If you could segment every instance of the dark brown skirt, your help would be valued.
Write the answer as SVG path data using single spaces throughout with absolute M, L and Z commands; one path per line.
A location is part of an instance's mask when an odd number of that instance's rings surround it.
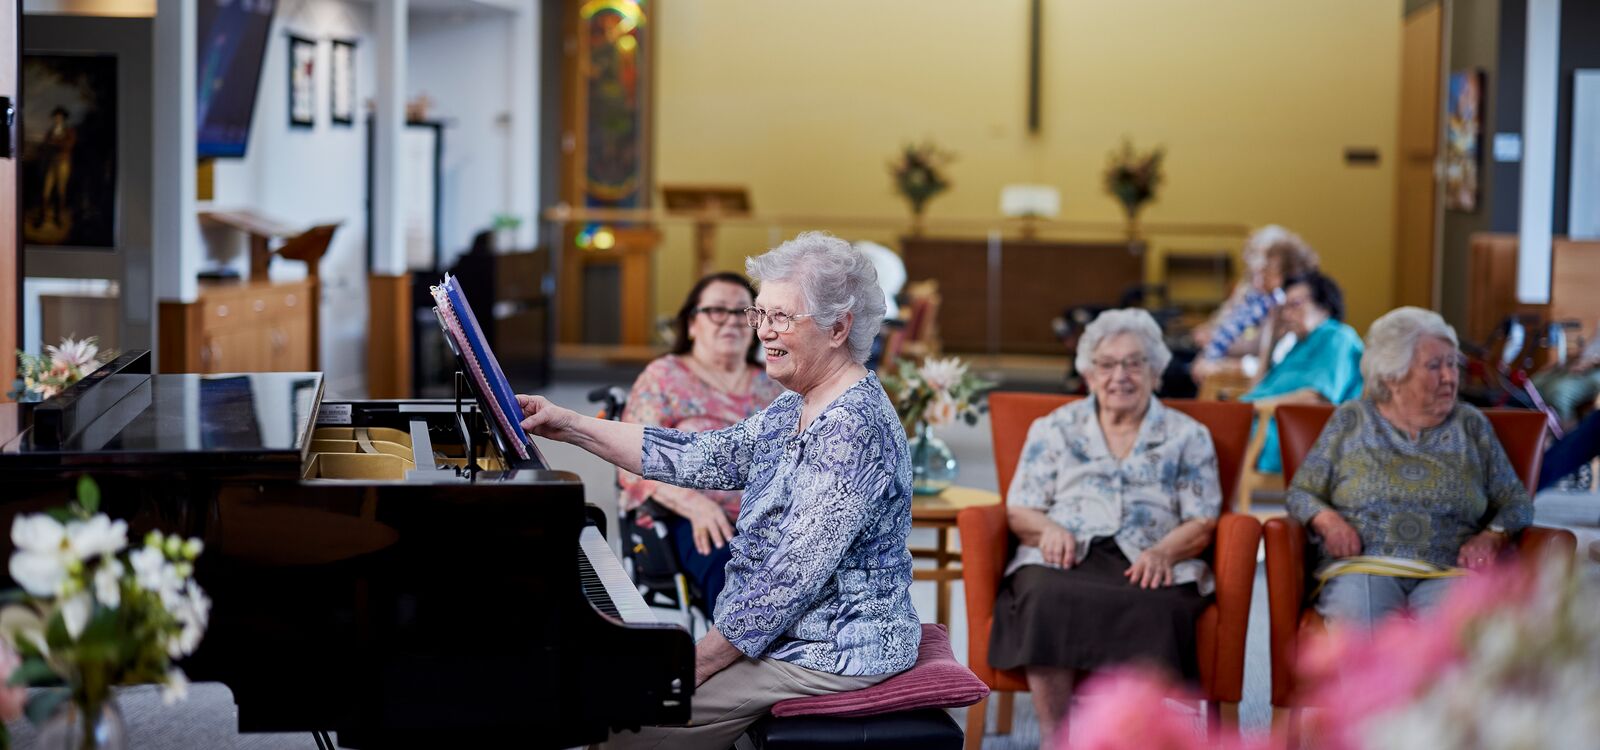
M 1000 669 L 1040 666 L 1095 670 L 1115 665 L 1138 662 L 1162 667 L 1189 680 L 1197 679 L 1195 651 L 1196 623 L 1211 599 L 1200 595 L 1195 583 L 1141 590 L 1122 575 L 1131 564 L 1112 539 L 1096 539 L 1085 560 L 1069 570 L 1033 564 L 1021 568 L 1003 580 L 996 604 L 989 654 L 990 665 Z

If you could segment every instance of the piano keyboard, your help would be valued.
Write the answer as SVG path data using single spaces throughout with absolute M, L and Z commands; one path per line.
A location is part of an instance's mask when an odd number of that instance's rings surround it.
M 594 525 L 586 525 L 580 534 L 579 576 L 585 595 L 599 612 L 621 619 L 624 623 L 654 623 L 658 621 L 652 610 L 648 607 L 632 581 L 626 575 L 606 541 Z

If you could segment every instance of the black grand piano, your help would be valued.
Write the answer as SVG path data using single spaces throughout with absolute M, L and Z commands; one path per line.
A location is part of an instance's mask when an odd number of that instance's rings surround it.
M 693 643 L 686 630 L 656 621 L 602 538 L 603 516 L 585 501 L 577 476 L 549 467 L 537 450 L 520 460 L 485 425 L 483 405 L 471 392 L 452 400 L 326 401 L 320 373 L 151 374 L 149 354 L 131 352 L 33 410 L 30 427 L 13 404 L 0 414 L 0 521 L 66 503 L 80 474 L 98 480 L 107 512 L 129 521 L 133 540 L 152 528 L 202 538 L 206 545 L 195 574 L 214 602 L 201 648 L 182 663 L 191 680 L 223 682 L 236 696 L 239 731 L 333 731 L 345 747 L 568 747 L 603 740 L 608 729 L 687 722 L 693 684 Z

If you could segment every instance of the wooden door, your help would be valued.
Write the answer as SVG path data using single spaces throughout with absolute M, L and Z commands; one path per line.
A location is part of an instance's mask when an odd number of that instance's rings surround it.
M 1435 3 L 1404 18 L 1402 43 L 1401 94 L 1398 154 L 1394 304 L 1433 308 L 1436 301 L 1437 250 L 1436 245 L 1438 187 L 1436 177 L 1440 126 L 1442 3 Z
M 19 127 L 0 118 L 0 127 L 5 130 L 4 142 L 7 147 L 0 155 L 0 400 L 5 400 L 15 379 L 16 351 L 20 346 L 22 274 L 18 222 L 16 153 L 21 149 L 18 141 Z M 19 99 L 18 73 L 20 54 L 20 10 L 18 0 L 0 0 L 0 95 L 15 107 Z

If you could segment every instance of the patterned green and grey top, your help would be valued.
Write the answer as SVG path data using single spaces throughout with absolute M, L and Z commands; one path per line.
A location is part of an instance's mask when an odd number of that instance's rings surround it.
M 1422 560 L 1444 567 L 1455 567 L 1461 544 L 1493 523 L 1513 534 L 1532 523 L 1533 505 L 1525 487 L 1514 471 L 1487 418 L 1471 405 L 1458 404 L 1440 425 L 1423 431 L 1415 442 L 1383 418 L 1370 400 L 1363 398 L 1340 405 L 1296 473 L 1287 497 L 1288 514 L 1305 525 L 1322 510 L 1335 509 L 1361 536 L 1362 554 Z

